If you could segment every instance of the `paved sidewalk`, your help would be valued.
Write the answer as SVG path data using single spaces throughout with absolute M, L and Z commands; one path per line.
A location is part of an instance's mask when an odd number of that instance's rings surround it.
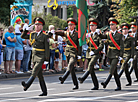
M 0 79 L 9 78 L 22 77 L 29 76 L 32 74 L 30 73 L 15 74 L 6 74 L 2 72 L 1 71 L 0 78 Z M 66 71 L 64 70 L 63 70 L 59 72 L 55 72 L 53 73 L 48 71 L 44 71 L 43 74 L 44 75 L 57 74 L 62 74 Z M 83 72 L 83 68 L 76 68 L 76 72 Z M 59 65 L 60 70 L 62 66 L 61 64 L 61 60 L 60 58 Z M 15 63 L 13 63 L 12 70 L 15 70 Z M 4 71 L 4 66 L 2 61 L 1 67 Z M 105 70 L 108 70 L 110 68 L 104 67 Z M 98 71 L 100 70 L 95 70 Z

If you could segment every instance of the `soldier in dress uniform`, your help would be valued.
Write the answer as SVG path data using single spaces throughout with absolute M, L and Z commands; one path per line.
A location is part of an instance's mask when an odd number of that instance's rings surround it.
M 117 89 L 116 87 L 115 91 L 121 90 L 121 85 L 119 77 L 117 73 L 117 64 L 119 60 L 122 60 L 123 54 L 124 49 L 123 36 L 120 32 L 117 31 L 116 27 L 119 22 L 114 18 L 112 16 L 110 19 L 109 17 L 108 23 L 109 21 L 111 31 L 110 31 L 105 35 L 100 34 L 98 33 L 100 37 L 100 38 L 105 39 L 109 40 L 108 41 L 108 45 L 109 45 L 108 49 L 107 56 L 109 59 L 110 64 L 110 68 L 109 75 L 105 82 L 103 82 L 100 84 L 104 87 L 102 88 L 106 88 L 107 85 L 112 77 L 113 74 L 117 85 Z
M 79 45 L 78 36 L 78 34 L 76 30 L 74 29 L 77 24 L 76 20 L 73 18 L 68 18 L 67 20 L 68 26 L 68 30 L 66 31 L 56 31 L 55 33 L 56 35 L 65 36 L 66 38 L 67 45 L 65 49 L 65 54 L 67 58 L 68 66 L 67 70 L 66 71 L 62 77 L 59 77 L 59 79 L 61 82 L 62 85 L 66 79 L 71 72 L 72 81 L 73 79 L 74 86 L 73 90 L 77 89 L 79 88 L 77 78 L 75 73 L 75 69 L 74 65 L 75 65 L 77 61 L 77 57 L 79 57 L 80 59 L 82 49 Z M 80 56 L 77 56 L 78 55 Z
M 135 42 L 134 37 L 129 34 L 128 33 L 130 28 L 129 24 L 125 23 L 123 23 L 121 24 L 122 32 L 123 36 L 124 34 L 124 47 L 123 62 L 121 68 L 120 67 L 119 77 L 119 79 L 125 70 L 126 79 L 127 77 L 128 84 L 126 84 L 126 86 L 130 86 L 132 83 L 132 82 L 128 69 L 128 61 L 130 60 L 134 60 L 132 59 L 134 56 L 134 48 Z
M 49 45 L 49 38 L 47 34 L 43 31 L 42 31 L 44 24 L 45 26 L 45 22 L 42 18 L 38 17 L 34 19 L 35 27 L 35 31 L 31 32 L 30 35 L 27 35 L 28 31 L 32 26 L 31 26 L 25 30 L 21 36 L 24 39 L 30 39 L 30 41 L 33 47 L 32 52 L 32 58 L 34 67 L 32 71 L 32 73 L 30 77 L 27 81 L 27 82 L 22 81 L 22 83 L 21 83 L 24 88 L 24 91 L 26 91 L 30 86 L 34 80 L 36 76 L 38 76 L 41 89 L 43 93 L 38 96 L 47 96 L 47 90 L 46 86 L 42 73 L 42 65 L 44 61 L 48 61 L 49 59 L 49 52 L 50 54 Z
M 79 83 L 83 83 L 83 81 L 87 78 L 90 73 L 91 75 L 91 77 L 94 84 L 94 88 L 90 89 L 93 90 L 98 90 L 99 88 L 98 81 L 94 71 L 94 66 L 97 61 L 97 60 L 100 56 L 100 51 L 102 51 L 104 44 L 104 43 L 100 37 L 98 35 L 96 31 L 97 25 L 98 25 L 98 21 L 96 19 L 92 18 L 90 18 L 89 21 L 91 33 L 86 34 L 87 40 L 87 45 L 89 46 L 86 52 L 86 57 L 88 61 L 88 70 L 84 73 L 82 77 L 80 77 L 77 79 L 81 82 Z
M 136 77 L 136 80 L 134 80 L 134 82 L 138 82 L 138 71 L 137 64 L 138 50 L 138 36 L 137 38 L 138 34 L 136 26 L 136 22 L 131 22 L 130 24 L 132 32 L 130 35 L 132 35 L 135 39 L 135 48 L 133 62 L 131 63 L 133 63 L 131 67 L 130 68 L 130 75 L 132 72 L 134 68 L 135 75 Z

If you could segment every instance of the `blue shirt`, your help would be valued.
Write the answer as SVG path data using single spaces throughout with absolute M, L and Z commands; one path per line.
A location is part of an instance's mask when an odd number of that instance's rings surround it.
M 22 35 L 16 35 L 16 39 L 15 48 L 17 50 L 23 50 L 23 42 L 21 42 L 25 40 L 26 39 L 22 39 L 21 36 Z
M 12 42 L 7 39 L 9 37 L 11 37 L 12 40 L 15 36 L 14 33 L 12 33 L 6 32 L 5 35 L 6 47 L 15 47 L 15 42 Z
M 2 45 L 0 43 L 0 56 L 1 54 Z

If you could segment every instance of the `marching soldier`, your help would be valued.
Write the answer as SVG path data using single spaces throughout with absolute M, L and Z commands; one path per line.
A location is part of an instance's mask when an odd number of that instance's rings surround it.
M 25 30 L 21 36 L 22 38 L 26 39 L 30 39 L 30 41 L 33 47 L 32 52 L 32 58 L 34 66 L 32 73 L 30 77 L 27 81 L 27 82 L 22 81 L 22 86 L 24 87 L 24 91 L 26 91 L 30 86 L 34 80 L 36 76 L 38 76 L 41 89 L 43 93 L 38 96 L 47 96 L 47 90 L 46 86 L 42 73 L 42 68 L 41 68 L 44 61 L 48 61 L 49 59 L 49 39 L 48 35 L 44 32 L 42 31 L 43 27 L 45 24 L 44 20 L 42 18 L 38 17 L 34 19 L 35 27 L 35 31 L 30 33 L 30 35 L 27 35 L 28 30 L 33 26 L 30 27 L 26 30 Z
M 134 68 L 134 70 L 136 78 L 137 79 L 133 82 L 138 82 L 138 73 L 137 64 L 138 50 L 138 41 L 137 43 L 138 36 L 137 38 L 138 34 L 136 26 L 136 23 L 135 22 L 131 22 L 130 24 L 132 32 L 131 34 L 135 39 L 135 48 L 133 62 L 131 63 L 133 63 L 130 69 L 130 75 L 132 72 Z
M 129 34 L 128 33 L 130 28 L 129 24 L 125 23 L 123 23 L 122 25 L 121 23 L 122 33 L 124 36 L 124 48 L 123 61 L 120 72 L 119 73 L 119 78 L 120 78 L 124 71 L 125 69 L 125 73 L 128 83 L 127 85 L 126 83 L 126 86 L 130 86 L 132 83 L 132 82 L 128 69 L 128 61 L 130 60 L 134 60 L 132 59 L 134 56 L 134 48 L 135 42 L 133 36 L 132 36 Z
M 87 43 L 89 47 L 88 48 L 86 53 L 86 57 L 88 61 L 88 69 L 83 75 L 83 76 L 78 78 L 78 81 L 79 79 L 80 83 L 83 83 L 90 73 L 91 75 L 91 77 L 94 84 L 94 88 L 90 89 L 93 90 L 98 90 L 99 88 L 98 81 L 94 71 L 94 66 L 97 60 L 100 56 L 100 52 L 103 48 L 104 44 L 102 40 L 98 35 L 96 31 L 97 25 L 98 25 L 98 21 L 96 19 L 92 18 L 89 19 L 91 33 L 89 33 L 86 35 L 87 39 Z
M 78 34 L 76 30 L 74 29 L 77 24 L 76 20 L 72 18 L 68 18 L 67 20 L 68 26 L 68 30 L 66 31 L 56 31 L 55 33 L 56 35 L 65 36 L 66 38 L 67 45 L 65 49 L 65 54 L 67 58 L 68 66 L 67 70 L 62 77 L 59 77 L 59 79 L 61 82 L 62 85 L 70 73 L 71 73 L 72 78 L 74 85 L 73 91 L 74 90 L 79 88 L 77 78 L 75 72 L 75 68 L 74 66 L 77 61 L 77 55 L 80 55 L 78 56 L 80 59 L 82 49 L 81 48 L 79 45 L 78 38 Z
M 117 24 L 119 24 L 119 23 L 115 18 L 111 17 L 110 19 L 109 17 L 108 23 L 109 21 L 111 31 L 110 31 L 105 35 L 101 35 L 103 34 L 98 33 L 100 37 L 100 38 L 105 39 L 109 40 L 108 41 L 109 49 L 108 47 L 107 57 L 109 58 L 110 64 L 110 69 L 109 73 L 110 72 L 108 77 L 105 82 L 103 82 L 100 84 L 104 87 L 102 88 L 106 88 L 107 85 L 112 77 L 113 74 L 117 85 L 117 89 L 116 87 L 115 91 L 121 90 L 121 85 L 119 77 L 117 73 L 117 66 L 118 60 L 121 60 L 123 56 L 124 45 L 123 42 L 123 35 L 119 32 L 118 32 L 116 28 Z

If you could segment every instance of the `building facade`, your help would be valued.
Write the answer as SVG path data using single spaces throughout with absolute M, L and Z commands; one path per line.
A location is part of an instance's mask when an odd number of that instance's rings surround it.
M 49 5 L 52 5 L 53 4 L 55 0 L 33 0 L 34 7 L 35 6 L 39 6 L 39 9 L 37 9 L 38 13 L 42 13 L 43 11 L 47 14 L 49 14 L 49 13 L 53 15 L 53 16 L 57 16 L 62 19 L 65 20 L 67 20 L 67 8 L 70 6 L 72 6 L 73 10 L 73 18 L 77 20 L 77 11 L 76 4 L 76 0 L 56 0 L 56 1 L 58 5 L 57 9 L 55 10 L 53 10 L 53 7 L 49 8 L 48 5 L 48 1 L 50 1 Z M 31 10 L 33 11 L 36 9 Z

